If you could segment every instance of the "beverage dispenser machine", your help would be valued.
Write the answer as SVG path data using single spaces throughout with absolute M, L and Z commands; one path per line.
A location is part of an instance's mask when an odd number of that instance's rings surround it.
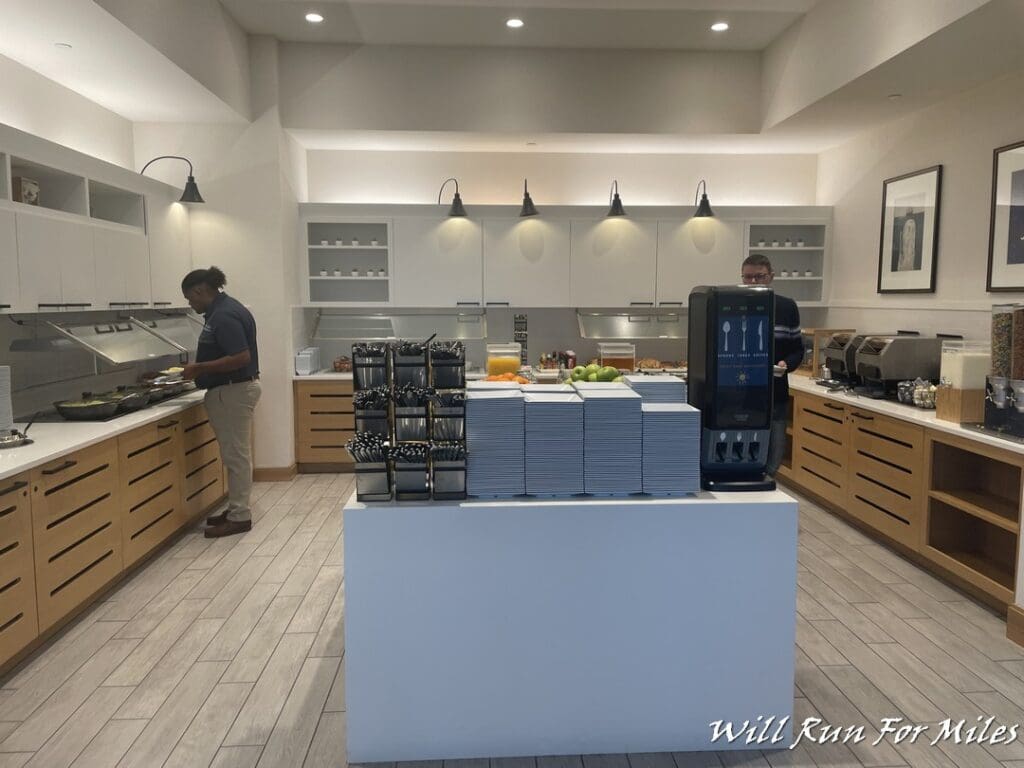
M 776 483 L 765 475 L 772 413 L 774 317 L 774 292 L 765 287 L 749 286 L 700 286 L 689 295 L 688 370 L 688 400 L 702 415 L 701 456 L 702 487 L 709 491 L 773 490 Z

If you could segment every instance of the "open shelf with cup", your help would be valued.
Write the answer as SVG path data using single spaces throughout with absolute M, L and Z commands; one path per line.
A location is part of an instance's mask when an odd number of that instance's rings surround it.
M 305 224 L 305 244 L 308 270 L 305 282 L 308 299 L 312 304 L 388 304 L 391 299 L 390 275 L 392 271 L 391 230 L 389 221 L 307 220 Z
M 803 306 L 817 306 L 825 299 L 825 282 L 827 261 L 828 227 L 826 222 L 797 221 L 786 223 L 773 222 L 763 223 L 752 222 L 747 225 L 746 255 L 762 253 L 771 260 L 779 293 L 793 299 Z
M 88 214 L 87 191 L 87 182 L 85 177 L 12 155 L 10 161 L 10 198 L 13 202 L 31 206 L 84 216 Z

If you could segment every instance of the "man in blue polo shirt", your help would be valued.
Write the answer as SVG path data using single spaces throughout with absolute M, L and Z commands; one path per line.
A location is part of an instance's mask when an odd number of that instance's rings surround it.
M 252 486 L 252 467 L 251 444 L 253 414 L 261 393 L 259 381 L 259 360 L 254 317 L 242 304 L 222 291 L 227 282 L 224 273 L 216 267 L 191 271 L 182 281 L 182 292 L 192 309 L 205 316 L 205 324 L 199 338 L 195 362 L 184 367 L 183 377 L 195 380 L 198 387 L 206 390 L 205 404 L 211 425 L 216 435 L 228 475 L 228 509 L 208 518 L 205 534 L 209 539 L 251 531 L 250 499 Z

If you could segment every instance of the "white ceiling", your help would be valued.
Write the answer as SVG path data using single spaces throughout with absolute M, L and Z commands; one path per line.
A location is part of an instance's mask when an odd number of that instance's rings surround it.
M 93 2 L 78 0 L 3 0 L 0 54 L 16 61 L 122 116 L 137 122 L 236 122 L 243 119 L 193 78 Z M 56 43 L 70 43 L 71 49 L 57 48 Z
M 222 4 L 248 33 L 273 35 L 284 41 L 395 45 L 482 46 L 703 50 L 762 50 L 815 4 L 816 0 L 221 0 Z M 314 9 L 326 18 L 322 24 L 312 25 L 304 20 L 305 13 Z M 526 26 L 517 30 L 508 29 L 503 22 L 513 15 L 524 20 Z M 726 33 L 711 32 L 709 25 L 722 19 L 731 25 Z

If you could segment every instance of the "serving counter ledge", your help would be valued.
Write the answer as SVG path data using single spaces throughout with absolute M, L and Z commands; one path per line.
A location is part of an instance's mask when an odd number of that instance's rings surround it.
M 345 641 L 348 762 L 575 754 L 743 749 L 744 743 L 712 742 L 712 722 L 790 716 L 793 708 L 797 533 L 797 501 L 779 493 L 703 494 L 693 498 L 528 500 L 362 504 L 351 497 L 344 507 L 346 608 Z M 792 730 L 782 729 L 787 744 Z
M 34 443 L 15 448 L 0 450 L 0 480 L 28 471 L 62 456 L 88 447 L 146 425 L 163 420 L 203 402 L 204 392 L 195 391 L 158 403 L 147 408 L 103 422 L 73 421 L 33 424 L 27 435 Z M 24 430 L 27 422 L 21 422 L 15 425 L 20 430 Z

